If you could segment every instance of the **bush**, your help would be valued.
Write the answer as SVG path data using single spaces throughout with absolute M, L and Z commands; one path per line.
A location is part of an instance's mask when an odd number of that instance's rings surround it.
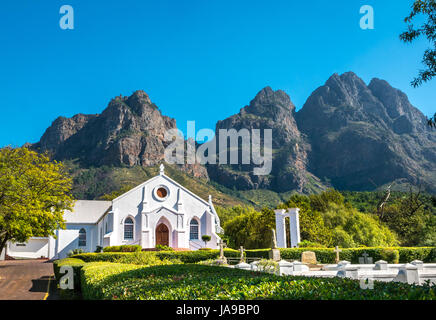
M 139 245 L 122 245 L 118 246 L 111 246 L 103 248 L 103 252 L 138 252 L 142 250 L 142 247 Z
M 395 249 L 382 249 L 380 253 L 381 260 L 384 260 L 390 263 L 396 264 L 399 263 L 399 251 Z
M 92 253 L 86 253 L 72 256 L 75 258 L 80 259 L 86 262 L 112 262 L 116 263 L 121 261 L 124 263 L 132 263 L 134 264 L 141 259 L 141 256 L 154 256 L 161 260 L 169 260 L 174 262 L 191 263 L 195 263 L 206 260 L 213 259 L 217 259 L 219 256 L 219 250 L 214 249 L 210 250 L 180 251 L 136 252 L 138 253 L 118 252 Z M 240 255 L 239 251 L 231 249 L 224 249 L 224 255 L 229 258 L 233 257 L 238 259 Z
M 73 249 L 75 250 L 71 250 L 67 253 L 67 257 L 70 257 L 74 255 L 84 253 L 84 250 L 82 249 Z
M 376 281 L 374 285 L 374 290 L 361 290 L 359 281 L 345 278 L 324 278 L 281 276 L 265 273 L 248 271 L 231 268 L 195 264 L 156 266 L 146 268 L 133 265 L 125 264 L 91 263 L 82 268 L 82 294 L 85 299 L 134 300 L 196 300 L 201 299 L 216 300 L 267 299 L 356 300 L 365 300 L 408 299 L 413 300 L 436 299 L 436 287 L 426 285 L 420 286 L 391 282 L 387 283 Z
M 406 263 L 415 260 L 420 260 L 426 263 L 436 262 L 436 248 L 432 247 L 419 247 L 415 248 L 397 247 L 386 248 L 382 247 L 362 247 L 358 248 L 343 248 L 340 254 L 340 259 L 349 261 L 352 263 L 358 263 L 362 254 L 366 252 L 373 259 L 373 263 L 379 260 L 385 260 L 390 263 Z M 333 248 L 310 248 L 310 251 L 315 252 L 318 263 L 329 264 L 335 263 L 336 255 Z M 281 258 L 288 260 L 300 260 L 302 251 L 307 251 L 307 248 L 280 248 Z M 246 250 L 245 252 L 247 257 L 268 259 L 269 258 L 268 254 L 271 249 L 259 249 L 255 250 Z M 396 256 L 395 251 L 398 251 L 398 262 L 395 257 Z M 395 252 L 391 253 L 392 249 Z
M 162 260 L 157 257 L 153 252 L 135 252 L 133 253 L 128 255 L 124 255 L 120 257 L 118 257 L 115 261 L 116 263 L 133 264 L 146 266 L 161 265 L 175 263 L 179 263 L 181 262 L 175 259 L 171 260 L 165 259 Z
M 307 240 L 304 240 L 298 244 L 298 247 L 303 248 L 326 248 L 326 246 L 322 244 L 316 242 L 312 242 Z
M 174 251 L 174 249 L 168 246 L 164 245 L 156 245 L 156 247 L 155 247 L 157 251 Z
M 219 250 L 214 249 L 210 250 L 206 250 L 186 251 L 168 252 L 166 251 L 156 252 L 156 254 L 161 260 L 166 259 L 172 260 L 177 259 L 184 263 L 195 263 L 206 260 L 213 259 L 217 259 L 219 256 Z M 228 258 L 240 258 L 240 252 L 236 250 L 230 249 L 224 249 L 224 255 Z
M 59 281 L 62 276 L 62 274 L 60 274 L 60 268 L 63 266 L 71 266 L 73 269 L 74 289 L 76 290 L 80 290 L 80 272 L 81 268 L 85 265 L 85 261 L 75 258 L 66 258 L 64 259 L 56 260 L 53 262 L 53 266 L 55 277 L 55 278 L 59 284 Z

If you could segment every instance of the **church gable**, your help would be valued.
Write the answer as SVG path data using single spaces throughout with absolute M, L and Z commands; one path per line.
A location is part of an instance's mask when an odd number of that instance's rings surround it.
M 209 203 L 199 197 L 161 172 L 161 174 L 155 177 L 150 179 L 145 182 L 113 200 L 113 210 L 119 210 L 134 215 L 141 212 L 150 212 L 162 207 L 168 208 L 169 210 L 181 213 L 190 213 L 190 215 L 202 215 L 205 211 L 209 209 Z

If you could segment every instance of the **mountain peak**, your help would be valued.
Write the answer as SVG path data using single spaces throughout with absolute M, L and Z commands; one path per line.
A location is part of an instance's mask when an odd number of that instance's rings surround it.
M 253 100 L 251 100 L 250 104 L 241 110 L 241 113 L 248 113 L 253 114 L 259 116 L 266 117 L 274 119 L 280 119 L 276 116 L 281 116 L 290 117 L 295 110 L 295 107 L 290 98 L 283 90 L 273 90 L 268 86 L 258 92 Z

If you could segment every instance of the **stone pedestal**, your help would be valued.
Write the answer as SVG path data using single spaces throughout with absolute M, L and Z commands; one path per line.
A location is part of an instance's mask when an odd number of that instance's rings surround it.
M 380 260 L 375 263 L 374 271 L 375 270 L 388 270 L 388 264 L 387 262 L 383 260 Z
M 420 279 L 418 267 L 414 265 L 410 264 L 406 264 L 405 266 L 401 267 L 396 278 L 392 281 L 397 282 L 401 282 L 411 284 L 420 284 Z
M 242 263 L 240 263 L 234 266 L 236 267 L 234 268 L 246 270 L 251 270 L 251 266 L 248 264 L 244 262 Z
M 281 260 L 280 255 L 280 250 L 278 249 L 271 249 L 269 252 L 269 259 L 274 261 L 278 261 L 277 262 Z
M 293 263 L 287 262 L 289 261 L 282 260 L 278 262 L 279 271 L 279 275 L 291 275 L 294 270 L 294 266 Z

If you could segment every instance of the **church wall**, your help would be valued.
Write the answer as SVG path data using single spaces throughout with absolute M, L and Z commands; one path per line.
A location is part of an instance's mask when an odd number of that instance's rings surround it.
M 88 224 L 67 224 L 66 229 L 64 230 L 58 230 L 58 237 L 56 245 L 57 258 L 63 258 L 67 257 L 68 252 L 75 249 L 82 249 L 86 252 L 94 252 L 98 244 L 97 229 L 96 225 Z M 79 232 L 82 227 L 86 230 L 86 246 L 79 247 Z
M 208 226 L 211 222 L 207 217 L 205 213 L 208 208 L 207 204 L 184 190 L 163 176 L 158 176 L 135 188 L 130 192 L 114 200 L 113 205 L 113 211 L 117 213 L 119 219 L 114 223 L 119 225 L 119 230 L 115 236 L 115 242 L 122 244 L 141 244 L 145 247 L 155 247 L 156 241 L 155 229 L 163 218 L 166 222 L 170 230 L 170 244 L 174 247 L 189 248 L 189 225 L 192 218 L 197 217 L 201 222 L 201 228 L 200 233 L 212 235 Z M 135 221 L 135 240 L 128 242 L 123 240 L 124 230 L 123 220 L 128 216 L 132 216 Z M 168 189 L 168 195 L 163 201 L 157 196 L 155 190 L 162 185 Z M 142 231 L 147 231 L 146 222 L 142 220 L 143 201 L 146 202 L 144 210 L 147 214 L 148 222 L 148 233 Z M 170 209 L 151 213 L 152 211 L 157 210 L 162 207 Z M 184 214 L 181 219 L 177 214 L 178 210 Z M 179 201 L 182 204 L 179 209 Z

